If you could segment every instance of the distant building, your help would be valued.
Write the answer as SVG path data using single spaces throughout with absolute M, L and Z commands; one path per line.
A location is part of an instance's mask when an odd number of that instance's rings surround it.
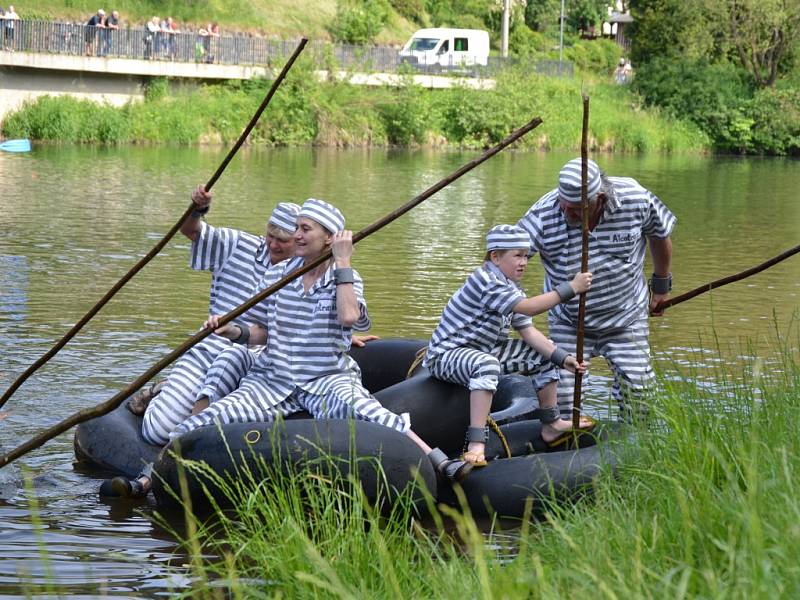
M 630 41 L 625 35 L 626 25 L 635 21 L 628 11 L 623 13 L 609 7 L 609 15 L 605 20 L 602 26 L 602 31 L 603 37 L 612 39 L 627 52 L 630 50 Z M 617 3 L 617 9 L 622 7 Z

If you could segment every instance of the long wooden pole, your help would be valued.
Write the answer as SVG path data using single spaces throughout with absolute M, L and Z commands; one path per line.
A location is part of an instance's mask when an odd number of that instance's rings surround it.
M 109 300 L 153 258 L 157 255 L 176 233 L 195 208 L 194 204 L 190 203 L 184 213 L 160 241 L 143 257 L 74 325 L 52 348 L 36 361 L 18 377 L 0 398 L 0 408 L 31 375 L 60 351 Z M 236 142 L 220 165 L 205 185 L 206 191 L 210 190 L 244 142 L 297 58 L 309 40 L 303 38 L 273 84 L 262 102 Z
M 584 92 L 582 96 L 583 102 L 583 114 L 581 148 L 581 203 L 582 225 L 582 239 L 581 272 L 588 272 L 589 219 L 588 197 L 587 192 L 588 170 L 588 138 L 589 116 L 589 98 Z M 584 339 L 585 333 L 584 328 L 586 305 L 586 292 L 580 293 L 579 302 L 576 347 L 576 357 L 578 361 L 582 361 L 584 352 Z M 573 428 L 578 429 L 580 425 L 582 394 L 582 373 L 576 371 L 574 381 L 572 420 Z
M 4 455 L 0 457 L 0 469 L 30 451 L 39 447 L 54 437 L 80 423 L 107 414 L 116 408 L 123 400 L 189 349 L 212 333 L 211 329 L 199 331 L 145 372 L 132 383 L 105 402 L 90 408 L 81 410 Z M 484 162 L 537 127 L 543 122 L 539 117 L 522 126 L 496 145 L 429 188 L 399 208 L 354 235 L 353 240 L 354 244 L 360 241 L 389 224 L 468 172 Z M 220 327 L 236 318 L 301 275 L 311 270 L 331 258 L 332 252 L 327 250 L 323 255 L 294 271 L 222 317 L 219 321 Z
M 746 278 L 762 271 L 800 252 L 800 244 L 760 264 L 739 273 L 722 278 L 705 284 L 687 292 L 660 302 L 654 307 L 654 312 L 660 312 L 670 307 L 693 298 L 699 295 L 720 287 Z

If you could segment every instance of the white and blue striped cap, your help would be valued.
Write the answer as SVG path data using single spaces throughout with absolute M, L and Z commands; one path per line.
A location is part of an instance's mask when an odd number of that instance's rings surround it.
M 268 222 L 273 225 L 289 232 L 294 232 L 297 227 L 296 220 L 301 207 L 295 203 L 285 202 L 279 202 L 271 214 Z
M 322 200 L 309 198 L 303 204 L 297 216 L 310 218 L 324 227 L 330 232 L 334 233 L 343 230 L 345 226 L 345 220 L 343 214 L 333 205 Z
M 582 162 L 581 158 L 575 158 L 567 163 L 561 170 L 559 174 L 558 187 L 559 198 L 572 203 L 577 203 L 581 202 L 581 166 Z M 597 164 L 591 160 L 587 160 L 587 198 L 590 200 L 596 196 L 600 190 L 601 186 L 601 171 Z
M 486 237 L 487 245 L 487 251 L 497 250 L 518 249 L 524 249 L 530 252 L 531 242 L 530 237 L 526 230 L 516 225 L 501 224 L 491 228 Z

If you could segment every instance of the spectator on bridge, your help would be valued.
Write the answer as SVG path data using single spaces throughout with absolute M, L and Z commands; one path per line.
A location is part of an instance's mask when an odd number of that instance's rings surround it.
M 153 57 L 153 47 L 156 36 L 159 30 L 159 20 L 157 16 L 153 16 L 152 19 L 148 20 L 145 26 L 145 34 L 143 38 L 144 46 L 144 60 L 151 60 Z
M 4 48 L 12 52 L 14 51 L 14 35 L 16 26 L 15 22 L 20 19 L 14 9 L 14 5 L 9 5 L 8 9 L 3 16 L 5 22 L 3 28 L 5 33 Z
M 218 23 L 214 22 L 209 26 L 209 39 L 210 53 L 207 57 L 206 62 L 211 63 L 215 62 L 217 51 L 219 47 L 220 29 Z
M 207 51 L 206 48 L 207 40 L 209 40 L 208 33 L 207 29 L 201 26 L 198 31 L 198 35 L 195 44 L 195 63 L 204 62 L 204 57 Z
M 112 36 L 117 37 L 115 31 L 119 29 L 119 12 L 114 9 L 110 15 L 106 16 L 104 23 L 105 27 L 100 33 L 102 48 L 102 55 L 107 55 L 111 53 L 112 42 L 113 40 Z
M 97 43 L 98 33 L 100 29 L 104 28 L 104 22 L 105 12 L 103 9 L 99 9 L 96 14 L 92 16 L 86 24 L 84 36 L 85 42 L 85 53 L 88 57 L 94 55 Z
M 174 61 L 177 56 L 177 35 L 180 31 L 175 21 L 169 16 L 166 21 L 166 28 L 167 44 L 166 51 L 169 59 Z
M 166 58 L 168 47 L 169 26 L 166 19 L 159 20 L 159 29 L 156 35 L 156 44 L 155 53 L 158 58 Z

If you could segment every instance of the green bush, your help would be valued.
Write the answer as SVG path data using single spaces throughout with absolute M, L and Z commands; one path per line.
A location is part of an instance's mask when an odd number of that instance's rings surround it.
M 800 155 L 800 89 L 778 89 L 767 88 L 758 91 L 751 102 L 749 113 L 753 120 L 752 137 L 753 149 L 769 154 L 784 155 Z
M 335 41 L 350 44 L 365 44 L 373 42 L 375 38 L 387 24 L 391 9 L 388 0 L 337 0 L 337 11 L 329 30 Z
M 391 5 L 397 13 L 409 20 L 419 24 L 423 24 L 425 20 L 425 11 L 424 0 L 389 0 Z
M 582 40 L 569 47 L 565 48 L 564 55 L 566 59 L 574 63 L 575 67 L 582 70 L 605 74 L 610 74 L 617 64 L 621 54 L 620 46 L 610 40 Z
M 414 143 L 421 144 L 425 142 L 432 125 L 432 119 L 431 106 L 429 100 L 429 92 L 416 85 L 409 78 L 396 94 L 391 94 L 386 102 L 379 105 L 379 112 L 384 124 L 389 143 L 406 146 Z
M 509 36 L 509 51 L 514 54 L 521 56 L 529 57 L 546 52 L 551 44 L 550 40 L 546 36 L 541 33 L 531 30 L 528 26 L 520 24 L 512 29 Z
M 750 131 L 753 119 L 748 116 L 748 101 L 753 95 L 746 76 L 741 70 L 727 64 L 711 64 L 704 60 L 692 61 L 673 61 L 665 59 L 657 59 L 640 67 L 633 81 L 633 89 L 642 95 L 648 104 L 660 106 L 673 116 L 687 118 L 695 123 L 708 134 L 717 148 L 724 151 L 745 152 L 753 149 Z

